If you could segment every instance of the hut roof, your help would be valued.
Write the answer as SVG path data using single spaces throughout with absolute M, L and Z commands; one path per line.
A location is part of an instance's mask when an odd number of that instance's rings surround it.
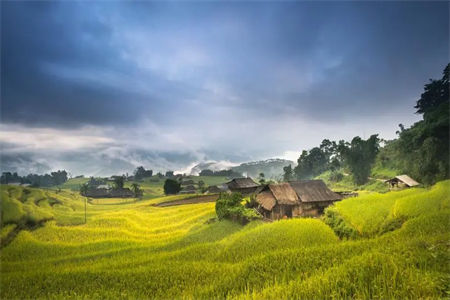
M 269 188 L 276 200 L 279 204 L 284 204 L 293 205 L 298 204 L 299 199 L 295 191 L 289 184 L 290 183 L 282 183 L 278 184 L 269 184 Z
M 184 187 L 183 186 L 183 190 L 195 191 L 197 189 L 192 185 L 188 185 Z
M 276 200 L 271 191 L 267 190 L 257 194 L 256 199 L 257 202 L 265 209 L 269 211 L 276 205 Z
M 407 175 L 398 175 L 400 176 L 396 176 L 395 178 L 410 187 L 419 185 L 420 184 L 413 179 Z
M 301 202 L 315 202 L 330 201 L 334 201 L 341 200 L 343 197 L 335 193 L 328 188 L 322 180 L 305 180 L 301 181 L 293 181 L 289 182 L 289 183 L 299 197 Z
M 221 190 L 218 186 L 209 186 L 206 191 L 206 192 L 211 193 L 218 193 L 222 192 L 222 188 Z
M 236 178 L 228 182 L 227 184 L 230 189 L 247 188 L 251 188 L 258 187 L 258 184 L 254 182 L 251 178 L 247 177 L 248 178 Z
M 188 179 L 190 180 L 185 180 L 181 182 L 181 185 L 191 185 L 195 183 L 192 179 Z

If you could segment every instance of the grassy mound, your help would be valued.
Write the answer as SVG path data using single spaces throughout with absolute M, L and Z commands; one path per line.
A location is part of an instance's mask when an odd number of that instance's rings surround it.
M 408 218 L 415 217 L 423 214 L 436 212 L 445 210 L 450 208 L 450 181 L 444 181 L 437 184 L 430 189 L 416 188 L 392 192 L 385 194 L 371 194 L 353 198 L 344 199 L 328 209 L 325 215 L 325 222 L 333 227 L 338 234 L 347 231 L 347 236 L 354 237 L 353 231 L 356 231 L 358 236 L 371 237 L 392 230 L 399 228 Z M 342 218 L 343 222 L 335 221 Z
M 223 257 L 228 259 L 237 260 L 257 254 L 269 253 L 279 249 L 287 249 L 309 247 L 324 244 L 337 242 L 337 238 L 329 227 L 319 220 L 313 219 L 294 219 L 290 220 L 283 220 L 269 224 L 262 225 L 247 231 L 234 235 L 227 243 L 222 253 Z

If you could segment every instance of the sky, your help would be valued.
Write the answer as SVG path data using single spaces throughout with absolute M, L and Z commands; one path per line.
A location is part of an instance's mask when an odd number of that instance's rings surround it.
M 350 140 L 355 136 L 368 137 L 375 133 L 386 139 L 393 139 L 399 123 L 409 126 L 420 119 L 413 107 L 429 78 L 440 78 L 444 67 L 449 61 L 449 2 L 231 2 L 197 1 L 152 2 L 78 1 L 1 2 L 1 121 L 0 125 L 1 169 L 26 174 L 65 169 L 75 175 L 107 175 L 131 172 L 139 165 L 155 170 L 172 170 L 183 171 L 200 162 L 217 161 L 226 167 L 243 162 L 277 157 L 296 160 L 301 151 L 319 145 L 322 139 Z

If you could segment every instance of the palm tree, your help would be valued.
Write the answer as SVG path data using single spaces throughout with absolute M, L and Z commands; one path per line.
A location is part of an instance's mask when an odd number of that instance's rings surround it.
M 132 191 L 133 191 L 136 198 L 139 196 L 140 196 L 141 192 L 139 184 L 136 183 L 132 183 L 131 186 Z

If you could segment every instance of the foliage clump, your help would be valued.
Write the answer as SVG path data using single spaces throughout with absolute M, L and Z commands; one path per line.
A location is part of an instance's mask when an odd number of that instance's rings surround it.
M 164 185 L 164 192 L 166 195 L 177 194 L 181 189 L 181 185 L 177 180 L 168 178 L 170 179 L 166 179 Z
M 254 209 L 244 207 L 242 203 L 243 199 L 241 193 L 221 193 L 217 201 L 215 207 L 217 216 L 219 220 L 228 219 L 239 222 L 245 224 L 252 220 L 259 219 L 261 218 L 261 215 L 257 213 Z

